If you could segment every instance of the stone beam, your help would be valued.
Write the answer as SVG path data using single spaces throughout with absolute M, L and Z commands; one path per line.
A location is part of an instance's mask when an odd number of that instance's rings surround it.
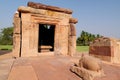
M 61 12 L 69 14 L 72 14 L 72 10 L 63 8 L 56 7 L 42 4 L 40 3 L 28 2 L 27 6 L 28 4 L 28 6 L 33 8 L 40 9 L 50 10 L 54 11 Z
M 74 24 L 78 23 L 78 20 L 74 18 L 70 18 L 69 21 L 69 23 L 74 23 Z

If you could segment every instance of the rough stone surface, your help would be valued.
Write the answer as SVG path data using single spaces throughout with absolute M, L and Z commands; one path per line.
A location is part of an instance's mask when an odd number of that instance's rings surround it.
M 48 56 L 50 57 L 44 56 L 45 57 L 40 56 L 38 57 L 22 58 L 16 58 L 18 59 L 14 60 L 14 64 L 13 64 L 13 60 L 9 59 L 6 58 L 8 58 L 8 56 L 4 55 L 4 59 L 5 60 L 0 60 L 0 80 L 6 80 L 8 79 L 8 74 L 10 70 L 11 64 L 13 65 L 12 67 L 16 71 L 11 71 L 11 73 L 9 75 L 12 75 L 12 72 L 17 72 L 18 71 L 17 69 L 19 66 L 22 70 L 21 70 L 17 73 L 24 74 L 22 73 L 29 70 L 27 70 L 23 71 L 23 70 L 24 69 L 20 67 L 25 66 L 25 67 L 29 66 L 30 67 L 31 65 L 34 70 L 33 74 L 35 71 L 38 80 L 51 80 L 49 79 L 54 80 L 54 79 L 57 80 L 83 80 L 77 76 L 69 71 L 70 65 L 75 62 L 79 62 L 81 52 L 80 54 L 79 52 L 79 58 L 77 54 L 75 58 L 75 54 L 74 57 L 68 57 L 62 56 L 60 57 L 56 56 L 52 57 Z M 120 65 L 102 61 L 102 67 L 104 71 L 105 75 L 106 76 L 101 77 L 97 77 L 93 80 L 120 80 Z M 19 76 L 14 76 L 14 78 L 17 77 L 17 80 L 22 77 L 23 79 L 21 80 L 24 80 L 23 75 Z M 32 73 L 30 73 L 25 74 L 28 75 Z M 29 76 L 30 79 L 33 76 Z M 1 57 L 3 57 L 3 55 L 1 55 L 0 56 Z M 63 75 L 62 76 L 62 77 L 59 76 Z M 48 78 L 46 77 L 47 75 L 48 77 Z M 0 53 L 1 54 L 1 50 Z M 6 61 L 5 59 L 6 59 L 7 59 Z M 39 79 L 38 77 L 39 75 Z
M 96 77 L 100 77 L 104 76 L 104 73 L 102 67 L 101 67 L 99 62 L 97 61 L 98 60 L 90 56 L 86 55 L 82 55 L 81 59 L 80 59 L 78 64 L 75 63 L 75 64 L 70 67 L 70 70 L 75 73 L 79 76 L 83 78 L 85 80 L 92 80 Z
M 8 80 L 38 80 L 33 68 L 31 67 L 33 66 L 20 66 L 12 68 L 12 71 L 10 75 L 9 76 Z M 21 72 L 22 72 L 22 73 L 21 74 Z M 29 74 L 28 75 L 28 73 L 29 73 Z M 16 77 L 15 78 L 15 76 L 16 76 Z M 19 76 L 21 77 L 18 77 Z M 30 78 L 30 76 L 31 76 L 31 77 Z
M 13 41 L 14 39 L 13 44 L 13 54 L 15 57 L 19 57 L 20 55 L 20 45 L 21 31 L 21 23 L 20 25 L 21 21 L 19 17 L 19 13 L 15 13 L 14 18 L 14 30 L 13 35 L 14 33 L 13 37 Z
M 76 33 L 75 26 L 71 26 L 72 23 L 72 25 L 78 22 L 77 21 L 77 20 L 71 17 L 73 16 L 68 12 L 71 12 L 71 10 L 61 8 L 45 5 L 38 3 L 29 2 L 27 7 L 22 6 L 18 8 L 18 13 L 15 14 L 14 19 L 14 25 L 15 27 L 13 37 L 14 35 L 13 42 L 13 47 L 14 45 L 13 52 L 13 56 L 16 57 L 21 57 L 36 56 L 41 54 L 38 52 L 39 34 L 39 24 L 46 24 L 55 25 L 54 38 L 54 52 L 53 50 L 54 55 L 73 55 L 75 52 L 76 46 Z M 72 33 L 72 35 L 68 35 L 71 33 Z
M 42 9 L 55 11 L 61 12 L 65 13 L 72 14 L 72 10 L 61 8 L 53 6 L 46 5 L 39 3 L 32 2 L 28 2 L 27 6 L 28 5 L 30 7 L 32 7 L 38 9 Z
M 100 65 L 100 61 L 95 58 L 91 56 L 86 55 L 82 55 L 81 59 L 79 61 L 79 66 L 92 71 L 98 71 L 102 69 L 102 67 Z
M 91 43 L 90 44 L 89 54 L 99 58 L 103 60 L 108 61 L 114 63 L 120 63 L 120 53 L 119 55 L 120 47 L 120 41 L 116 39 L 104 37 L 103 37 L 96 39 Z
M 12 69 L 10 74 L 9 75 L 8 80 L 83 80 L 74 74 L 70 72 L 69 67 L 71 64 L 71 58 L 69 57 L 62 57 L 64 56 L 58 57 L 49 57 L 45 56 L 47 57 L 40 57 L 24 58 L 19 58 L 15 60 L 17 61 L 15 61 Z
M 14 62 L 14 59 L 3 59 L 5 60 L 0 60 L 0 80 L 8 80 L 8 76 L 11 70 L 13 62 Z
M 73 56 L 76 52 L 75 47 L 76 49 L 76 29 L 73 23 L 70 23 L 69 31 L 68 35 L 69 33 L 68 41 L 69 45 L 68 43 L 68 51 L 70 56 Z

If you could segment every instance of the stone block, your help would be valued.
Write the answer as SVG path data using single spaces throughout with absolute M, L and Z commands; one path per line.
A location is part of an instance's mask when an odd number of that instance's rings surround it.
M 38 79 L 34 70 L 32 66 L 16 66 L 18 67 L 13 67 L 11 72 L 8 78 L 8 80 L 38 80 Z M 20 76 L 21 76 L 21 77 L 20 78 Z
M 69 44 L 68 49 L 69 50 L 68 53 L 70 56 L 74 56 L 72 55 L 76 53 L 76 36 L 69 36 L 69 41 L 68 39 Z
M 102 68 L 99 64 L 99 62 L 95 60 L 96 59 L 90 56 L 82 56 L 82 58 L 80 59 L 78 64 L 75 63 L 74 65 L 71 65 L 70 70 L 82 78 L 84 79 L 82 80 L 92 80 L 96 77 L 100 77 L 105 76 L 104 72 Z
M 16 18 L 16 15 L 19 15 L 17 14 L 15 14 L 14 17 L 14 23 L 13 21 L 14 27 L 14 32 L 12 33 L 19 34 L 21 33 L 21 25 L 20 27 L 21 23 L 20 18 L 17 16 Z
M 21 38 L 20 40 L 21 37 L 20 34 L 14 34 L 13 39 L 13 57 L 20 57 L 20 46 L 21 44 L 20 45 L 21 41 L 20 43 Z
M 119 53 L 120 49 L 119 45 L 120 47 L 119 40 L 111 38 L 104 37 L 100 37 L 102 38 L 99 38 L 93 41 L 90 45 L 89 54 L 95 55 L 99 55 L 96 57 L 100 56 L 102 57 L 98 57 L 104 60 L 106 60 L 112 62 L 114 61 L 114 63 L 118 63 L 118 61 L 120 57 L 118 56 L 120 56 Z M 112 60 L 105 59 L 103 58 L 107 57 L 105 58 L 109 57 L 111 58 L 108 58 Z

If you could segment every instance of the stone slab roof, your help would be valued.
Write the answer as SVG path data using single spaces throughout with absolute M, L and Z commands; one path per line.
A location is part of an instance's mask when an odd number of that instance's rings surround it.
M 43 4 L 39 3 L 32 2 L 28 2 L 27 6 L 30 7 L 38 9 L 42 9 L 54 11 L 61 12 L 69 14 L 72 14 L 72 10 L 63 8 L 61 8 L 53 6 Z

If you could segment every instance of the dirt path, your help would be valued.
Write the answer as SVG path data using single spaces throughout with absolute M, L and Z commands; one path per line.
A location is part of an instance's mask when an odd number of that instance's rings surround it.
M 12 58 L 12 53 L 11 55 L 12 51 L 4 50 L 0 50 L 0 60 L 3 60 Z

